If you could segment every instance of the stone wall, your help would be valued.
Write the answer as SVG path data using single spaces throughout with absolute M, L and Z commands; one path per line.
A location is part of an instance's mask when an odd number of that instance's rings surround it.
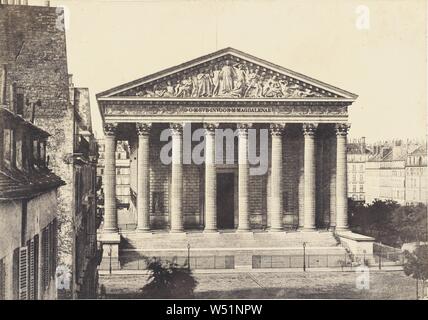
M 6 5 L 0 5 L 0 65 L 6 63 L 8 70 L 7 84 L 9 89 L 11 82 L 16 82 L 17 86 L 21 87 L 26 97 L 33 102 L 41 99 L 42 106 L 35 109 L 35 124 L 51 134 L 48 144 L 49 165 L 57 175 L 61 177 L 67 184 L 58 190 L 58 217 L 60 229 L 59 234 L 59 264 L 71 265 L 72 239 L 72 213 L 71 209 L 72 197 L 72 165 L 63 161 L 65 155 L 73 152 L 73 113 L 70 109 L 69 102 L 68 76 L 65 32 L 61 24 L 60 9 L 51 7 Z M 28 119 L 31 117 L 31 106 L 25 106 L 24 117 Z M 11 97 L 9 90 L 7 90 L 6 99 L 10 105 Z

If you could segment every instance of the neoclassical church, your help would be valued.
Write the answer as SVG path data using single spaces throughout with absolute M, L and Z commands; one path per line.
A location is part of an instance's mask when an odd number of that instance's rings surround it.
M 192 264 L 209 268 L 251 268 L 264 256 L 300 254 L 303 243 L 311 253 L 346 254 L 344 247 L 351 247 L 363 237 L 348 231 L 346 147 L 348 128 L 348 108 L 358 98 L 355 94 L 231 48 L 226 48 L 97 94 L 97 100 L 104 124 L 105 135 L 104 202 L 104 223 L 98 237 L 108 252 L 110 267 L 113 256 L 113 268 L 127 268 L 144 256 L 168 257 L 177 261 L 192 254 Z M 115 149 L 118 140 L 127 140 L 130 147 L 130 186 L 131 202 L 129 210 L 135 228 L 120 228 L 115 190 L 116 180 Z M 266 170 L 254 175 L 254 169 L 262 164 L 249 160 L 251 148 L 260 159 L 266 159 Z M 192 152 L 202 143 L 203 162 L 193 161 Z M 228 130 L 233 132 L 232 139 L 218 136 Z M 203 133 L 199 140 L 193 138 L 196 131 Z M 161 158 L 170 158 L 169 164 Z

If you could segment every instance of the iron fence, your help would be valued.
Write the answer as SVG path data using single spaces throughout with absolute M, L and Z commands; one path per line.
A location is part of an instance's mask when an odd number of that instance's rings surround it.
M 184 256 L 156 257 L 156 258 L 166 263 L 174 263 L 181 267 L 190 267 L 190 269 L 235 269 L 235 256 L 214 256 L 192 256 L 189 258 Z M 150 259 L 144 258 L 125 258 L 127 257 L 121 259 L 121 268 L 124 270 L 146 270 Z
M 378 267 L 380 270 L 382 267 L 393 266 L 402 266 L 404 262 L 404 254 L 396 252 L 395 254 L 389 253 L 380 256 L 376 254 L 370 255 L 365 254 L 359 255 L 355 255 L 346 253 L 342 254 L 326 254 L 274 255 L 252 255 L 252 269 L 275 268 L 339 268 L 346 269 L 357 267 L 363 265 L 371 267 Z

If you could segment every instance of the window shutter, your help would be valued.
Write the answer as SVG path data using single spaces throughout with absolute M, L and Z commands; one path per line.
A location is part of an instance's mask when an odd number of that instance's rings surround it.
M 5 269 L 5 264 L 4 259 L 1 259 L 0 262 L 0 300 L 5 300 L 5 276 L 6 278 Z
M 49 253 L 48 248 L 49 248 L 48 241 L 48 228 L 45 228 L 42 233 L 42 267 L 43 265 L 42 273 L 42 277 L 43 289 L 45 289 L 48 287 L 49 279 L 49 256 L 48 258 Z
M 27 247 L 21 247 L 19 251 L 19 299 L 22 300 L 26 300 L 27 298 L 27 280 L 28 275 L 27 270 L 28 272 L 27 259 Z
M 34 240 L 32 240 L 28 242 L 28 248 L 29 252 L 28 257 L 29 270 L 28 275 L 28 299 L 33 300 L 35 299 L 35 259 L 34 244 Z

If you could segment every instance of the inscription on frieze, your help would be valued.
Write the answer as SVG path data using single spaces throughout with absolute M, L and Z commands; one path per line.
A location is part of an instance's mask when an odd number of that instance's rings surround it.
M 190 106 L 165 105 L 161 106 L 131 105 L 133 106 L 123 105 L 109 105 L 105 107 L 105 115 L 113 115 L 132 116 L 137 115 L 170 115 L 215 113 L 216 114 L 241 114 L 245 113 L 254 114 L 277 115 L 285 114 L 290 115 L 308 115 L 312 114 L 317 115 L 347 115 L 347 106 L 304 106 L 294 105 L 264 106 L 260 107 L 260 106 L 249 107 L 241 106 L 210 106 L 206 107 Z

